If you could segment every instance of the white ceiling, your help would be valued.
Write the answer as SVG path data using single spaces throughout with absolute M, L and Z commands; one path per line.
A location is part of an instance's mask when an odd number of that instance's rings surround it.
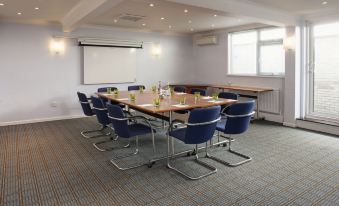
M 168 31 L 183 33 L 189 33 L 210 30 L 231 27 L 252 23 L 256 23 L 252 20 L 238 15 L 233 15 L 223 12 L 181 4 L 157 0 L 126 0 L 110 11 L 99 16 L 88 22 L 90 24 L 96 25 L 115 26 L 127 28 L 135 28 L 144 30 L 161 31 L 161 32 Z M 136 22 L 118 19 L 121 14 L 131 14 L 145 17 L 143 19 Z M 150 2 L 154 4 L 154 8 L 149 6 Z M 183 12 L 188 9 L 187 13 Z M 161 20 L 162 17 L 166 19 Z M 114 22 L 115 19 L 119 21 Z
M 5 21 L 14 21 L 26 23 L 34 23 L 41 24 L 53 22 L 59 22 L 70 10 L 73 7 L 82 0 L 0 0 L 0 3 L 4 3 L 6 6 L 0 6 L 0 20 Z M 17 15 L 18 11 L 22 13 L 22 15 Z M 34 10 L 37 6 L 40 10 Z
M 298 15 L 308 15 L 324 11 L 328 11 L 330 9 L 338 9 L 339 7 L 339 2 L 338 0 L 249 0 L 249 1 L 261 4 L 267 6 L 293 13 L 293 14 Z M 322 2 L 326 2 L 325 1 L 328 3 L 326 4 L 322 5 Z
M 46 23 L 55 22 L 65 25 L 64 19 L 71 11 L 81 17 L 81 12 L 84 14 L 82 19 L 77 20 L 71 19 L 71 23 L 75 28 L 79 25 L 87 24 L 99 26 L 109 26 L 153 31 L 166 32 L 191 33 L 231 27 L 254 23 L 262 23 L 279 22 L 279 19 L 285 18 L 286 20 L 308 18 L 314 18 L 328 16 L 339 19 L 337 15 L 339 8 L 339 0 L 328 0 L 326 5 L 322 5 L 323 0 L 0 0 L 5 5 L 0 7 L 0 21 L 12 21 L 28 23 Z M 119 19 L 118 16 L 125 13 L 143 16 L 142 20 L 134 22 Z M 107 3 L 102 6 L 109 5 L 109 1 L 118 3 L 106 9 L 101 9 L 92 8 L 95 4 L 99 5 L 103 1 Z M 86 15 L 82 10 L 77 13 L 77 6 L 82 3 L 86 6 L 85 10 L 93 13 Z M 154 8 L 149 6 L 150 2 L 154 4 Z M 16 15 L 19 11 L 23 15 Z M 39 6 L 39 11 L 34 8 Z M 159 19 L 162 17 L 166 18 L 163 20 Z M 187 9 L 187 14 L 183 11 Z M 269 20 L 265 22 L 265 17 Z M 288 19 L 289 15 L 293 17 Z M 280 21 L 284 24 L 283 20 Z

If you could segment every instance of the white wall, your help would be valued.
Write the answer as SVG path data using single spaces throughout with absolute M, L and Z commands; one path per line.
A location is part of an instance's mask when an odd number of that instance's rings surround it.
M 81 91 L 91 95 L 100 86 L 107 86 L 105 85 L 82 85 L 82 69 L 81 48 L 77 44 L 75 40 L 67 40 L 65 53 L 61 55 L 52 54 L 49 50 L 49 42 L 53 35 L 62 35 L 61 30 L 58 26 L 45 26 L 5 23 L 0 23 L 0 95 L 0 125 L 20 123 L 51 119 L 55 119 L 83 115 L 75 93 Z M 158 58 L 151 56 L 151 44 L 145 44 L 143 50 L 138 50 L 137 65 L 137 83 L 144 84 L 148 87 L 160 80 L 164 82 L 175 80 L 181 83 L 194 81 L 194 69 L 192 63 L 192 44 L 191 37 L 187 36 L 173 36 L 154 33 L 139 33 L 115 29 L 99 29 L 87 28 L 78 30 L 70 35 L 79 36 L 131 39 L 149 42 L 161 43 L 162 49 L 162 55 Z M 120 89 L 127 89 L 127 84 L 114 85 Z M 52 107 L 51 102 L 56 102 L 56 107 Z
M 281 110 L 282 114 L 280 115 L 276 115 L 261 113 L 261 116 L 263 116 L 267 119 L 272 121 L 283 122 L 284 102 L 284 95 L 285 85 L 284 87 L 285 78 L 277 77 L 259 77 L 239 76 L 227 75 L 227 54 L 228 41 L 227 39 L 228 31 L 222 31 L 215 34 L 218 36 L 218 45 L 213 45 L 201 46 L 193 45 L 193 56 L 195 64 L 196 72 L 196 80 L 198 83 L 215 84 L 226 84 L 231 83 L 235 85 L 272 88 L 280 91 L 280 101 L 282 106 Z M 192 38 L 196 38 L 200 35 L 197 35 Z

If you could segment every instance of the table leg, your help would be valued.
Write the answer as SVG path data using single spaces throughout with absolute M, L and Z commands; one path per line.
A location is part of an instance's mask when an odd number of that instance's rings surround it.
M 261 93 L 257 92 L 257 113 L 256 117 L 258 117 L 255 119 L 260 119 L 260 111 L 259 107 L 260 103 L 260 94 Z

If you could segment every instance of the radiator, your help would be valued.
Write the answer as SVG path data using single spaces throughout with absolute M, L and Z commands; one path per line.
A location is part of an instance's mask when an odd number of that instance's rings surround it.
M 273 90 L 273 91 L 261 93 L 259 97 L 259 101 L 260 103 L 259 108 L 260 112 L 264 112 L 274 114 L 281 114 L 280 91 L 278 90 Z M 244 97 L 240 97 L 239 101 L 240 100 L 248 100 L 248 98 Z M 245 95 L 254 95 L 250 93 L 249 93 Z M 255 109 L 257 108 L 255 105 Z
M 273 90 L 275 91 L 261 93 L 259 97 L 260 99 L 259 103 L 260 102 L 259 106 L 260 112 L 265 112 L 275 114 L 281 114 L 280 99 L 280 91 L 278 90 Z

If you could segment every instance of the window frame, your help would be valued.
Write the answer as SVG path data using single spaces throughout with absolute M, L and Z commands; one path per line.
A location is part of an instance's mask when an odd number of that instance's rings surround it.
M 228 39 L 228 64 L 227 75 L 232 76 L 247 76 L 268 77 L 284 77 L 285 75 L 285 62 L 284 65 L 284 72 L 282 73 L 273 73 L 261 72 L 261 55 L 260 50 L 261 46 L 278 45 L 282 45 L 283 47 L 283 38 L 267 40 L 260 40 L 262 30 L 263 31 L 268 30 L 275 29 L 275 27 L 264 27 L 266 28 L 252 29 L 242 31 L 232 32 L 228 33 L 227 37 Z M 257 33 L 256 52 L 256 74 L 240 74 L 232 73 L 233 69 L 232 68 L 232 36 L 235 34 L 247 33 L 248 32 L 255 32 Z M 284 58 L 285 60 L 285 55 Z

